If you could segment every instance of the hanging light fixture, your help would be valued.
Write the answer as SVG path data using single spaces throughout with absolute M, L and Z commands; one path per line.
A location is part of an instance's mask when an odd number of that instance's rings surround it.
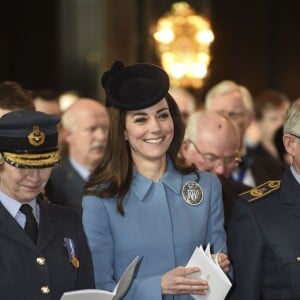
M 156 42 L 156 48 L 161 60 L 162 66 L 170 76 L 171 84 L 175 86 L 189 87 L 198 88 L 202 86 L 203 80 L 206 76 L 208 72 L 208 67 L 211 60 L 210 51 L 210 46 L 214 39 L 214 35 L 211 29 L 210 24 L 204 17 L 197 15 L 187 2 L 177 2 L 172 5 L 171 11 L 167 13 L 159 19 L 156 25 L 156 30 L 153 36 Z

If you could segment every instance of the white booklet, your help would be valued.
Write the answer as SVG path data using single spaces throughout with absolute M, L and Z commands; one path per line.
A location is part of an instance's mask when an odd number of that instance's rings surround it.
M 137 268 L 138 264 L 142 257 L 136 256 L 132 261 L 126 269 L 122 275 L 119 281 L 112 292 L 104 290 L 96 289 L 87 289 L 68 292 L 65 292 L 61 298 L 61 300 L 83 300 L 81 299 L 88 300 L 120 300 L 125 295 L 131 284 Z
M 210 250 L 210 245 L 208 244 L 204 252 L 202 246 L 196 247 L 191 257 L 186 266 L 189 267 L 193 267 L 197 266 L 200 268 L 200 272 L 194 273 L 188 277 L 195 278 L 202 278 L 207 280 L 209 288 L 206 295 L 192 295 L 195 300 L 224 300 L 232 285 L 230 281 L 218 263 L 218 253 L 214 259 L 212 258 Z

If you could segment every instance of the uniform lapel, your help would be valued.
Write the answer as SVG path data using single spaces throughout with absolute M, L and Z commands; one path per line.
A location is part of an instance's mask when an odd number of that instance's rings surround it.
M 38 202 L 40 206 L 40 221 L 39 226 L 38 245 L 41 250 L 42 250 L 47 247 L 49 243 L 53 238 L 58 230 L 57 228 L 55 215 L 53 213 L 50 206 L 47 202 L 40 199 L 39 198 Z
M 289 169 L 283 174 L 280 192 L 281 203 L 285 205 L 294 205 L 294 215 L 298 218 L 300 219 L 300 186 Z
M 4 235 L 13 240 L 33 250 L 38 252 L 38 248 L 23 229 L 4 207 L 0 202 L 0 235 Z

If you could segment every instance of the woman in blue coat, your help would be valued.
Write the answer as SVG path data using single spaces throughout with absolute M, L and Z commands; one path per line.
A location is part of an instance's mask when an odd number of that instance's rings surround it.
M 136 64 L 126 67 L 120 62 L 115 62 L 111 69 L 103 74 L 102 83 L 106 93 L 106 102 L 110 116 L 110 126 L 106 152 L 103 159 L 92 175 L 86 187 L 86 193 L 83 200 L 83 223 L 93 257 L 96 287 L 101 289 L 112 290 L 127 266 L 136 255 L 142 257 L 135 279 L 124 299 L 136 300 L 177 299 L 193 299 L 190 294 L 206 295 L 209 287 L 205 279 L 193 279 L 186 276 L 202 270 L 197 267 L 185 267 L 196 246 L 211 244 L 213 252 L 226 252 L 226 237 L 223 227 L 223 210 L 220 183 L 214 175 L 182 166 L 177 158 L 184 131 L 179 111 L 172 97 L 168 94 L 169 86 L 169 77 L 160 67 L 149 64 Z M 229 262 L 226 254 L 219 254 L 219 262 L 224 270 L 228 272 Z

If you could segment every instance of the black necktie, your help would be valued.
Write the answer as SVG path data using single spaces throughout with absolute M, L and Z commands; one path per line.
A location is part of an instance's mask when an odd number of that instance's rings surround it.
M 26 232 L 36 244 L 38 232 L 38 226 L 35 218 L 32 212 L 32 208 L 31 206 L 27 204 L 23 204 L 20 209 L 20 210 L 26 217 L 25 227 L 24 229 Z

